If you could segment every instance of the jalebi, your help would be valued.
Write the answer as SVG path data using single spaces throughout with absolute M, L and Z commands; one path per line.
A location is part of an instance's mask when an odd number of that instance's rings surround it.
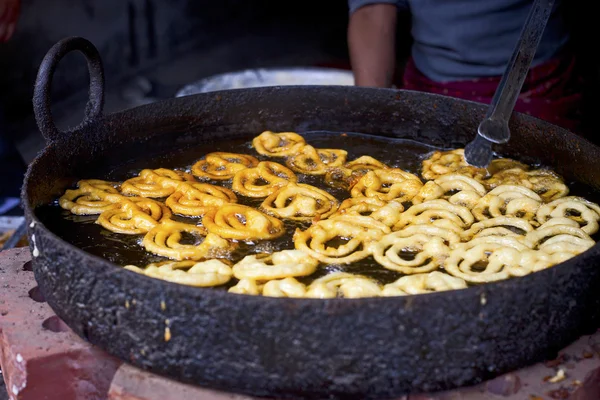
M 241 154 L 222 152 L 214 152 L 206 155 L 204 159 L 197 162 L 192 166 L 191 170 L 193 175 L 203 179 L 218 180 L 227 180 L 232 178 L 238 172 L 244 169 L 255 167 L 260 162 L 255 157 L 247 155 Z

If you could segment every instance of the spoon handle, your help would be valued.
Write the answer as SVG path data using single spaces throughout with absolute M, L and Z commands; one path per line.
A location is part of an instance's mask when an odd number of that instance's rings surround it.
M 551 13 L 555 0 L 535 0 L 529 13 L 513 53 L 492 100 L 485 119 L 501 121 L 507 124 L 516 103 L 519 95 Z M 497 123 L 492 124 L 486 123 L 490 129 L 479 130 L 479 134 L 490 141 L 496 143 L 506 143 L 510 137 L 509 129 L 494 129 Z

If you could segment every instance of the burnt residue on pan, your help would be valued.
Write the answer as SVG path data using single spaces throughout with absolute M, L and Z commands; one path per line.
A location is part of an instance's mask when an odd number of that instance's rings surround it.
M 98 216 L 77 216 L 61 208 L 55 200 L 53 204 L 39 208 L 37 213 L 43 223 L 62 238 L 87 252 L 104 258 L 118 265 L 134 265 L 143 266 L 153 262 L 160 262 L 168 259 L 148 253 L 141 245 L 143 235 L 124 235 L 111 232 L 94 223 Z M 364 155 L 369 155 L 390 166 L 399 168 L 420 175 L 421 163 L 435 148 L 418 142 L 402 139 L 393 139 L 355 133 L 308 132 L 303 134 L 307 142 L 317 148 L 341 148 L 348 151 L 348 161 Z M 163 154 L 142 157 L 104 172 L 103 176 L 93 177 L 114 181 L 122 181 L 137 175 L 142 168 L 188 168 L 207 153 L 218 151 L 223 151 L 253 155 L 261 160 L 267 160 L 284 163 L 284 159 L 270 158 L 258 154 L 251 146 L 251 137 L 220 142 L 214 142 Z M 321 276 L 334 271 L 342 271 L 368 276 L 383 284 L 391 283 L 403 275 L 387 269 L 378 264 L 371 256 L 358 262 L 347 265 L 335 264 L 324 266 L 308 277 L 300 278 L 303 283 L 308 283 Z M 245 243 L 241 242 L 239 247 L 231 256 L 231 261 L 236 262 L 242 259 L 245 255 L 257 253 L 270 253 L 281 250 L 294 248 L 292 237 L 296 228 L 305 229 L 311 224 L 286 220 L 286 234 L 278 239 Z M 325 184 L 323 176 L 314 176 L 298 174 L 299 182 L 306 183 L 327 191 L 340 201 L 350 197 L 348 191 L 332 188 Z M 264 199 L 249 198 L 238 194 L 238 203 L 258 208 Z M 173 219 L 192 224 L 199 223 L 201 219 L 178 215 L 174 215 Z M 593 201 L 593 193 L 580 186 L 575 186 L 575 192 Z M 210 183 L 231 188 L 231 180 L 227 181 L 208 181 Z M 224 290 L 236 282 L 231 281 L 228 285 L 219 287 Z

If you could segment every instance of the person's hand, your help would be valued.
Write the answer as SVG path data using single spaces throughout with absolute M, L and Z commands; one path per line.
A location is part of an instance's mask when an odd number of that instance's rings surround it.
M 18 18 L 20 9 L 20 0 L 0 0 L 0 42 L 4 42 L 9 40 L 12 36 L 14 32 Z

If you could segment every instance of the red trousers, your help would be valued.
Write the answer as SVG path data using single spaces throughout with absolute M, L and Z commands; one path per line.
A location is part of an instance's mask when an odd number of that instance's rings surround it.
M 583 105 L 582 96 L 582 82 L 580 77 L 576 72 L 574 57 L 564 56 L 534 67 L 529 72 L 514 110 L 539 118 L 577 133 L 580 129 Z M 404 73 L 402 85 L 404 89 L 434 93 L 489 104 L 502 77 L 488 77 L 461 81 L 447 82 L 434 82 L 422 74 L 416 67 L 412 59 L 408 60 Z

